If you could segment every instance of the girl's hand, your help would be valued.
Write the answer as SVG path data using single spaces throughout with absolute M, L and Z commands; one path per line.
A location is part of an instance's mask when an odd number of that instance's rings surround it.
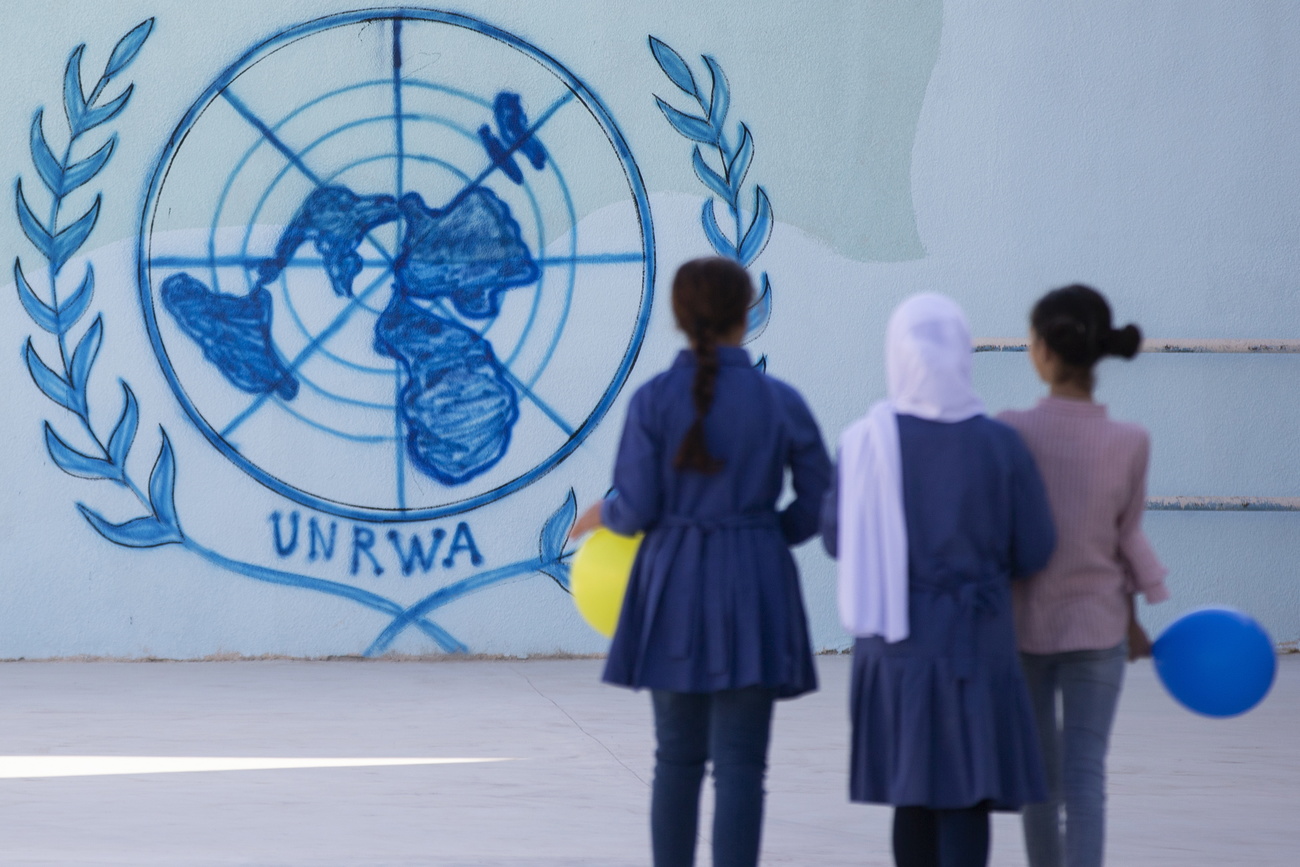
M 1128 658 L 1130 662 L 1143 658 L 1149 658 L 1152 654 L 1152 644 L 1148 635 L 1138 620 L 1132 597 L 1130 595 L 1130 614 L 1127 639 L 1128 645 Z
M 572 541 L 601 527 L 601 507 L 604 501 L 598 501 L 582 513 L 575 522 L 568 535 L 568 539 Z

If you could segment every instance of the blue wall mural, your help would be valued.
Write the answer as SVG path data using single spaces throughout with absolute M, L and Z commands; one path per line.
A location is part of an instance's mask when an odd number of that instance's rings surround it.
M 661 293 L 680 260 L 716 252 L 746 264 L 760 289 L 746 339 L 753 361 L 806 393 L 829 439 L 884 390 L 879 347 L 888 310 L 910 292 L 939 289 L 959 299 L 988 345 L 1022 336 L 1027 305 L 1048 286 L 1086 279 L 1155 338 L 1293 338 L 1300 183 L 1292 141 L 1300 134 L 1300 12 L 1194 4 L 1199 13 L 1072 4 L 1058 10 L 1010 0 L 977 12 L 935 0 L 890 4 L 686 3 L 616 9 L 592 0 L 540 7 L 466 0 L 450 10 L 233 0 L 223 8 L 15 0 L 6 34 L 4 158 L 15 194 L 0 240 L 15 259 L 8 317 L 0 317 L 9 413 L 0 418 L 6 491 L 0 528 L 10 558 L 0 570 L 0 657 L 600 653 L 604 649 L 569 604 L 566 536 L 577 506 L 604 493 L 627 395 L 668 363 L 681 344 Z M 1300 405 L 1268 398 L 1294 371 L 1294 357 L 1165 356 L 1102 370 L 1101 397 L 1154 432 L 1151 492 L 1157 503 L 1288 501 L 1300 492 L 1300 469 L 1282 432 L 1300 424 Z M 1146 613 L 1153 625 L 1195 603 L 1231 603 L 1252 611 L 1283 641 L 1300 638 L 1300 599 L 1289 566 L 1300 554 L 1294 513 L 1233 515 L 1155 511 L 1147 519 L 1179 604 Z M 812 545 L 798 551 L 816 644 L 841 649 L 830 562 Z M 992 409 L 1032 403 L 1038 386 L 1021 355 L 977 356 L 976 378 Z
M 342 518 L 397 523 L 456 515 L 509 495 L 555 467 L 601 421 L 626 379 L 646 331 L 654 277 L 653 233 L 641 177 L 618 128 L 598 98 L 564 67 L 534 46 L 474 18 L 431 10 L 359 11 L 315 20 L 267 39 L 221 73 L 180 122 L 155 169 L 140 224 L 138 275 L 142 305 L 156 356 L 187 416 L 219 451 L 263 485 L 304 506 Z M 102 315 L 68 348 L 94 294 L 90 266 L 77 290 L 61 299 L 61 267 L 89 239 L 100 203 L 63 228 L 63 198 L 106 168 L 115 138 L 81 161 L 71 159 L 79 137 L 113 120 L 128 105 L 131 84 L 111 99 L 103 96 L 142 50 L 155 22 L 150 18 L 122 37 L 89 98 L 83 92 L 80 45 L 70 56 L 63 86 L 71 139 L 60 162 L 44 140 L 42 109 L 32 123 L 31 156 L 53 202 L 47 222 L 35 216 L 19 180 L 16 196 L 21 229 L 49 264 L 43 299 L 14 265 L 24 309 L 57 341 L 59 364 L 50 366 L 29 339 L 25 356 L 31 376 L 44 395 L 75 415 L 93 448 L 83 451 L 46 424 L 49 457 L 69 475 L 113 480 L 133 493 L 147 515 L 115 523 L 91 506 L 78 505 L 87 522 L 108 542 L 138 549 L 177 543 L 216 565 L 248 577 L 341 596 L 393 617 L 365 652 L 383 652 L 407 626 L 415 626 L 446 652 L 470 649 L 428 616 L 464 594 L 529 573 L 543 573 L 567 590 L 564 541 L 575 514 L 572 490 L 541 528 L 536 557 L 474 574 L 405 605 L 357 587 L 229 558 L 186 534 L 173 496 L 179 465 L 166 433 L 146 486 L 126 468 L 138 425 L 139 405 L 125 381 L 123 412 L 109 433 L 92 422 L 87 387 L 104 333 Z M 354 524 L 340 551 L 337 521 L 278 510 L 270 514 L 276 556 L 291 559 L 304 535 L 308 561 L 346 559 L 351 574 L 386 570 L 375 548 L 390 544 L 403 575 L 485 563 L 467 521 L 412 534 Z M 582 114 L 596 143 L 610 148 L 636 210 L 616 249 L 584 250 L 560 155 L 548 153 L 545 125 L 564 110 Z M 403 51 L 440 41 L 447 30 L 471 37 L 477 59 L 505 50 L 541 64 L 551 78 L 531 87 L 546 94 L 531 119 L 521 93 L 483 91 L 472 75 L 446 80 L 408 75 L 403 68 Z M 604 385 L 577 404 L 550 397 L 547 367 L 564 341 L 580 339 L 583 313 L 577 274 L 586 269 L 605 270 L 603 291 L 628 296 L 617 318 L 602 310 L 601 328 L 622 330 L 621 351 L 590 365 Z M 328 87 L 280 49 L 307 51 L 313 36 L 349 31 L 387 38 L 392 74 Z M 365 493 L 320 486 L 331 465 L 278 466 L 264 456 L 279 443 L 303 439 L 326 440 L 335 459 L 362 463 L 380 482 Z M 173 172 L 208 137 L 229 137 L 229 120 L 209 121 L 218 102 L 236 111 L 252 141 L 228 167 L 205 160 L 200 176 Z M 511 466 L 468 491 L 464 487 L 500 465 L 516 435 L 547 443 L 548 455 Z M 173 200 L 212 214 L 205 237 L 169 220 Z M 267 76 L 288 108 L 259 104 L 252 81 Z M 533 172 L 550 172 L 547 185 L 527 182 L 520 160 Z M 365 134 L 327 151 L 323 145 L 358 128 Z M 234 189 L 251 183 L 261 194 L 239 202 Z M 542 196 L 567 222 L 542 217 Z M 197 373 L 218 373 L 224 382 L 194 384 Z M 493 184 L 514 185 L 514 205 L 498 193 Z M 371 339 L 354 339 L 359 320 Z M 434 484 L 408 485 L 412 473 Z M 540 412 L 520 413 L 524 401 Z
M 455 514 L 507 495 L 554 467 L 603 419 L 640 349 L 651 305 L 655 259 L 650 214 L 639 172 L 616 124 L 596 96 L 557 61 L 522 40 L 473 18 L 434 11 L 364 12 L 320 18 L 261 43 L 219 76 L 178 126 L 154 174 L 141 232 L 140 285 L 155 351 L 181 403 L 212 444 L 265 485 L 307 506 L 362 520 L 407 520 Z M 617 173 L 638 211 L 613 249 L 586 250 L 563 167 L 577 156 L 549 152 L 548 124 L 563 122 L 613 153 L 602 169 Z M 627 299 L 620 321 L 600 322 L 623 333 L 621 353 L 592 361 L 604 387 L 580 401 L 564 402 L 548 372 L 556 351 L 586 328 L 579 273 L 592 270 Z M 334 443 L 389 483 L 368 493 L 320 485 L 320 467 L 270 467 L 264 454 L 289 435 Z M 351 31 L 359 43 L 382 38 L 391 64 L 387 77 L 325 84 L 300 72 L 316 38 L 347 39 Z M 482 88 L 465 66 L 450 80 L 405 72 L 402 57 L 460 39 L 455 50 L 492 70 L 517 56 L 542 64 L 525 66 L 530 95 Z M 229 136 L 230 116 L 217 108 L 232 109 L 255 135 L 226 175 L 207 162 L 200 178 L 173 175 L 208 137 Z M 235 404 L 191 384 L 196 359 L 175 344 L 182 339 L 200 346 L 206 364 L 251 398 Z M 165 216 L 178 198 L 190 208 L 205 200 L 212 213 L 207 238 L 177 237 Z M 545 458 L 503 466 L 514 438 L 547 443 Z M 273 83 L 277 107 L 258 104 L 259 76 Z M 437 482 L 418 496 L 407 480 L 412 472 Z M 271 238 L 258 229 L 283 225 Z

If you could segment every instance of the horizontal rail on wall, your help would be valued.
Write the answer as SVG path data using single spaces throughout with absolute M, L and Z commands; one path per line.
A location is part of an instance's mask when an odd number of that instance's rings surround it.
M 1257 511 L 1284 512 L 1300 511 L 1300 497 L 1219 497 L 1169 496 L 1148 498 L 1146 505 L 1147 510 L 1186 511 Z
M 1146 339 L 1140 348 L 1144 352 L 1187 353 L 1300 353 L 1300 340 L 1290 339 Z M 1022 338 L 978 338 L 973 341 L 974 352 L 1022 352 L 1027 350 L 1027 341 Z
M 1147 510 L 1172 511 L 1235 511 L 1300 512 L 1300 497 L 1225 497 L 1170 496 L 1148 498 L 1146 505 Z M 1142 341 L 1142 352 L 1193 353 L 1300 353 L 1300 340 L 1286 339 L 1150 339 Z M 1020 338 L 980 338 L 973 341 L 974 352 L 1023 352 L 1027 350 L 1027 341 Z

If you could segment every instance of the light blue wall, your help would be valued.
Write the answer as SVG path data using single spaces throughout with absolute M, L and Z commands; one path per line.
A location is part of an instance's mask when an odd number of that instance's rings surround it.
M 1300 194 L 1300 12 L 1277 3 L 930 3 L 906 3 L 458 3 L 454 11 L 479 18 L 536 47 L 583 82 L 621 131 L 645 187 L 661 293 L 678 261 L 710 251 L 699 217 L 707 191 L 691 168 L 691 143 L 667 124 L 653 96 L 686 110 L 691 99 L 673 86 L 646 45 L 652 34 L 677 50 L 707 87 L 703 53 L 714 57 L 729 81 L 728 146 L 744 121 L 757 147 L 741 194 L 747 210 L 761 184 L 775 214 L 771 239 L 750 267 L 772 283 L 771 321 L 749 348 L 808 395 L 829 440 L 882 392 L 881 341 L 884 319 L 896 301 L 917 290 L 943 290 L 962 302 L 979 337 L 1020 337 L 1029 304 L 1047 288 L 1082 279 L 1107 292 L 1121 321 L 1136 321 L 1154 338 L 1294 337 L 1300 318 L 1295 283 Z M 8 287 L 0 330 L 5 398 L 0 587 L 0 658 L 83 655 L 197 657 L 215 654 L 351 655 L 371 649 L 399 610 L 446 587 L 492 575 L 511 577 L 428 613 L 432 630 L 480 653 L 599 653 L 605 642 L 582 623 L 555 580 L 533 569 L 546 522 L 572 492 L 580 505 L 603 494 L 626 395 L 665 364 L 680 345 L 661 295 L 652 306 L 639 353 L 622 390 L 608 388 L 635 328 L 641 266 L 582 271 L 554 361 L 536 385 L 552 406 L 586 413 L 606 389 L 618 394 L 604 419 L 552 470 L 485 506 L 439 518 L 387 524 L 312 508 L 265 486 L 226 457 L 200 431 L 164 375 L 142 315 L 134 260 L 151 179 L 185 113 L 231 63 L 266 38 L 349 5 L 278 2 L 237 4 L 13 2 L 7 9 L 0 159 L 45 221 L 51 203 L 30 160 L 28 130 L 37 107 L 57 157 L 67 140 L 61 84 L 68 53 L 82 41 L 87 90 L 120 36 L 150 16 L 157 22 L 138 56 L 106 92 L 136 85 L 123 115 L 87 135 L 80 158 L 115 132 L 118 146 L 103 172 L 69 198 L 61 228 L 103 194 L 95 230 L 57 280 L 64 300 L 93 262 L 94 302 L 69 333 L 68 353 L 99 315 L 104 336 L 87 385 L 90 426 L 105 445 L 122 409 L 124 380 L 139 403 L 140 429 L 125 464 L 144 497 L 166 429 L 183 542 L 142 549 L 114 544 L 83 520 L 78 503 L 116 524 L 149 512 L 127 488 L 62 473 L 44 444 L 45 421 L 74 448 L 94 452 L 88 432 L 34 386 L 21 352 L 29 336 L 39 356 L 61 371 L 57 340 L 36 326 Z M 1143 422 L 1153 433 L 1152 495 L 1300 496 L 1295 356 L 1152 355 L 1102 366 L 1100 396 L 1117 416 Z M 1280 642 L 1300 639 L 1300 515 L 1149 512 L 1147 530 L 1170 569 L 1174 601 L 1145 612 L 1154 627 L 1199 604 L 1234 604 L 1258 616 Z M 634 238 L 635 208 L 608 141 L 582 114 L 541 135 L 569 186 L 583 251 L 608 252 Z M 153 227 L 163 241 L 206 232 L 214 193 L 257 133 L 219 98 L 181 145 Z M 275 118 L 327 85 L 390 69 L 391 31 L 375 31 L 291 46 L 275 56 L 288 77 L 237 78 L 231 90 Z M 463 88 L 489 100 L 501 89 L 520 93 L 535 118 L 553 80 L 542 65 L 472 39 L 441 43 L 408 24 L 405 76 Z M 258 461 L 363 505 L 379 502 L 379 476 L 358 446 L 320 444 L 285 417 L 267 415 Z M 441 486 L 408 467 L 411 501 L 445 505 L 466 492 L 484 499 L 559 448 L 525 417 L 503 460 L 463 486 Z M 240 396 L 162 314 L 157 328 L 190 395 L 213 413 Z M 1021 354 L 979 355 L 977 382 L 992 409 L 1030 404 L 1041 391 Z M 845 646 L 833 609 L 833 567 L 814 545 L 799 551 L 816 644 Z M 463 520 L 477 548 L 404 576 L 387 533 L 453 536 Z M 19 258 L 35 292 L 48 300 L 48 275 L 12 213 L 0 222 L 0 250 Z M 571 225 L 558 192 L 524 164 L 539 199 L 536 220 L 552 241 Z M 301 538 L 293 553 L 277 555 L 271 515 L 299 513 Z M 309 558 L 308 521 L 339 533 L 333 557 Z M 408 627 L 386 649 L 436 654 L 436 638 Z M 364 355 L 373 333 L 362 329 L 341 347 Z M 373 532 L 376 565 L 352 541 Z M 433 204 L 436 177 L 412 173 Z M 492 187 L 508 198 L 523 193 L 500 177 Z M 335 298 L 322 283 L 319 307 Z

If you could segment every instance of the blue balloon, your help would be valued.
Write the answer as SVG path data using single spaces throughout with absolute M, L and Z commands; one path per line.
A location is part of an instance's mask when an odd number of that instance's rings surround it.
M 1258 704 L 1272 687 L 1277 665 L 1275 651 L 1270 637 L 1254 619 L 1236 610 L 1225 608 L 1205 608 L 1185 614 L 1169 626 L 1153 645 L 1152 652 L 1157 673 L 1166 688 L 1175 699 L 1193 711 L 1210 717 L 1230 717 L 1244 713 Z

